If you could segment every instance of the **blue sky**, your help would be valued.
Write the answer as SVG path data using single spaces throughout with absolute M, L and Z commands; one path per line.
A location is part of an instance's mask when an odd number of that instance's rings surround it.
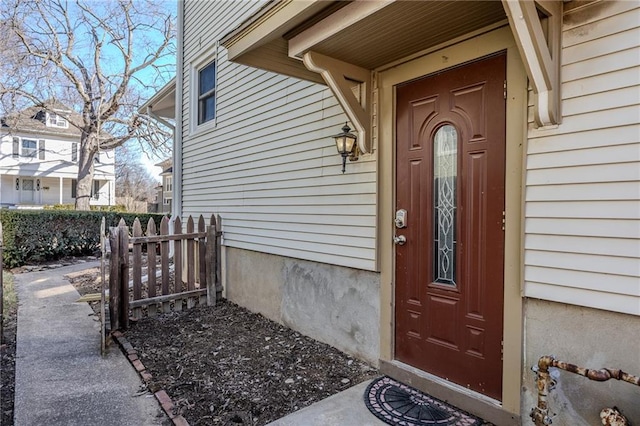
M 157 86 L 155 91 L 138 84 L 139 89 L 143 92 L 145 100 L 152 97 L 155 93 L 158 90 L 172 79 L 175 75 L 175 66 L 176 56 L 167 57 L 162 58 L 159 62 L 159 65 L 170 65 L 162 73 L 158 73 L 156 69 L 152 68 L 148 68 L 141 71 L 136 75 L 140 80 L 147 81 L 154 81 Z M 167 158 L 164 156 L 147 155 L 140 152 L 140 161 L 151 174 L 160 182 L 161 178 L 159 175 L 162 171 L 160 167 L 154 165 Z M 177 2 L 168 0 L 158 2 L 164 9 L 174 17 L 174 24 L 177 25 L 176 17 L 177 15 Z M 130 141 L 132 149 L 137 149 L 138 141 Z

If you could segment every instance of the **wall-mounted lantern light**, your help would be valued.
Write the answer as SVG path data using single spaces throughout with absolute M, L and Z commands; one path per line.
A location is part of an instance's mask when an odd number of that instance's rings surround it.
M 335 140 L 336 146 L 339 153 L 342 157 L 342 173 L 346 172 L 345 171 L 346 163 L 347 156 L 350 161 L 358 161 L 359 150 L 356 142 L 357 138 L 355 134 L 350 133 L 350 128 L 346 122 L 342 129 L 342 133 L 332 136 Z

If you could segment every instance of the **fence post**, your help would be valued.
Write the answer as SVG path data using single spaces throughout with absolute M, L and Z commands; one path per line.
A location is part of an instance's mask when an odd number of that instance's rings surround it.
M 142 297 L 142 266 L 141 262 L 142 258 L 142 243 L 134 243 L 132 251 L 132 262 L 133 296 L 133 300 L 140 300 Z M 134 237 L 142 237 L 142 228 L 139 219 L 136 217 L 133 224 L 132 235 Z M 142 311 L 140 307 L 133 308 L 133 318 L 138 319 L 142 318 Z
M 129 249 L 128 245 L 129 241 L 128 228 L 123 218 L 121 219 L 118 226 L 119 228 L 119 265 L 121 266 L 120 283 L 120 325 L 125 331 L 129 326 Z
M 169 248 L 169 241 L 162 240 L 160 244 L 161 258 L 161 284 L 162 294 L 165 295 L 171 294 L 169 287 Z M 169 235 L 168 216 L 163 216 L 160 226 L 160 235 L 165 236 Z M 170 302 L 163 302 L 162 311 L 166 313 L 170 311 Z
M 147 243 L 148 273 L 148 297 L 156 297 L 156 242 Z M 147 236 L 156 236 L 156 226 L 153 218 L 149 218 L 147 225 Z M 155 316 L 157 311 L 157 307 L 155 303 L 148 306 L 148 316 Z
M 106 351 L 106 339 L 105 330 L 106 326 L 105 321 L 105 270 L 106 248 L 106 218 L 103 216 L 101 220 L 100 235 L 101 258 L 100 267 L 101 290 L 100 307 L 100 321 L 101 329 L 100 333 L 101 339 L 101 355 L 105 355 Z
M 109 304 L 110 326 L 111 330 L 114 331 L 120 329 L 120 274 L 121 270 L 120 265 L 120 257 L 119 253 L 120 249 L 120 243 L 119 234 L 120 228 L 116 227 L 110 227 L 109 237 L 111 254 L 110 256 L 109 291 Z
M 191 291 L 195 289 L 195 270 L 196 266 L 195 253 L 195 238 L 190 238 L 186 240 L 187 248 L 187 291 Z M 188 217 L 186 231 L 189 235 L 194 233 L 194 221 L 192 216 Z M 188 309 L 192 308 L 195 304 L 194 299 L 190 297 L 187 300 L 187 307 Z
M 206 277 L 207 299 L 207 306 L 215 306 L 217 300 L 216 289 L 216 271 L 217 267 L 216 244 L 216 223 L 215 216 L 212 214 L 210 218 L 210 224 L 207 228 L 206 247 Z
M 207 279 L 206 264 L 206 243 L 205 236 L 198 237 L 198 268 L 200 289 L 205 288 Z M 198 233 L 205 233 L 206 229 L 205 220 L 202 214 L 199 216 L 197 228 Z M 207 300 L 206 296 L 200 296 L 199 304 L 203 305 Z
M 215 238 L 216 255 L 216 300 L 221 300 L 223 288 L 221 278 L 221 266 L 222 262 L 221 253 L 222 227 L 222 220 L 220 215 L 216 215 L 216 240 Z
M 183 292 L 183 280 L 182 282 L 183 261 L 182 240 L 177 238 L 174 242 L 174 293 L 179 293 Z M 175 235 L 182 235 L 182 226 L 180 217 L 176 217 L 174 221 L 173 231 Z M 177 301 L 174 305 L 174 311 L 182 311 L 182 301 Z

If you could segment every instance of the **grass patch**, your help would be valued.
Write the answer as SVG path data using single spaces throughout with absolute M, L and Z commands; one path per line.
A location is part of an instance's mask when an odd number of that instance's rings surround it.
M 13 275 L 5 271 L 2 271 L 3 277 L 3 311 L 5 316 L 8 316 L 10 313 L 15 311 L 17 307 L 17 294 L 15 290 L 14 285 Z

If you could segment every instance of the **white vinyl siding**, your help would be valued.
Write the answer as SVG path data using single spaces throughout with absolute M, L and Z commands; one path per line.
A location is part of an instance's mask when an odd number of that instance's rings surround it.
M 640 315 L 640 14 L 639 2 L 614 2 L 598 2 L 567 12 L 564 16 L 562 70 L 562 124 L 556 128 L 534 129 L 530 120 L 527 158 L 525 224 L 525 296 L 632 314 Z
M 189 136 L 189 81 L 184 81 L 183 152 L 183 215 L 218 213 L 223 217 L 224 244 L 233 247 L 369 270 L 375 270 L 376 164 L 371 156 L 361 156 L 360 161 L 347 163 L 345 175 L 341 174 L 341 159 L 330 136 L 339 132 L 346 119 L 336 100 L 326 87 L 228 62 L 225 48 L 219 48 L 217 56 L 216 127 Z M 212 47 L 198 44 L 201 39 L 213 43 L 235 27 L 260 5 L 247 2 L 185 2 L 185 80 L 189 78 L 189 64 L 198 62 L 201 54 Z

